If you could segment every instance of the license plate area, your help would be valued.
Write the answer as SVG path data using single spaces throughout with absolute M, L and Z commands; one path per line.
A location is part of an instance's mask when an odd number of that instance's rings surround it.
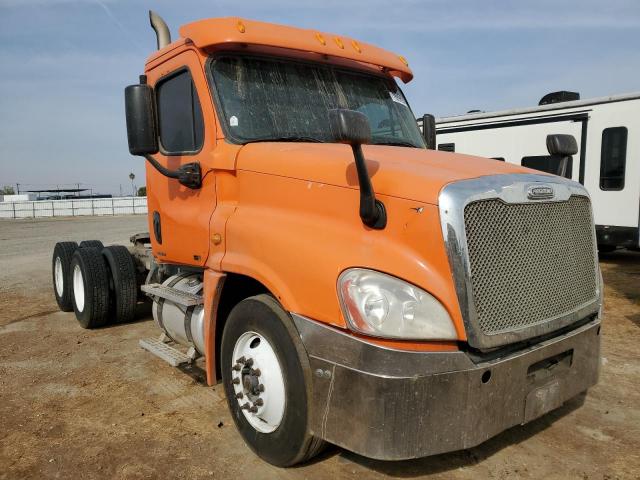
M 530 365 L 527 371 L 527 379 L 529 383 L 533 388 L 526 396 L 525 401 L 524 423 L 529 422 L 562 405 L 561 384 L 565 376 L 564 373 L 571 369 L 573 357 L 573 349 L 571 349 L 556 355 L 549 357 Z

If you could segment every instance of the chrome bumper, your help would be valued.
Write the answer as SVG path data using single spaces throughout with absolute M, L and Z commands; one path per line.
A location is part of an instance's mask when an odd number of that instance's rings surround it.
M 576 329 L 501 358 L 476 365 L 465 352 L 416 352 L 400 351 L 376 346 L 296 314 L 291 314 L 307 351 L 313 374 L 312 390 L 311 427 L 314 434 L 329 442 L 367 457 L 384 460 L 397 460 L 421 457 L 473 447 L 513 426 L 526 423 L 560 406 L 566 401 L 586 390 L 597 382 L 600 362 L 600 320 L 596 319 Z

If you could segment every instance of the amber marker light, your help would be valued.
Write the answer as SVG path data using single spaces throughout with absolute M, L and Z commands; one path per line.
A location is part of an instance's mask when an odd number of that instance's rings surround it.
M 326 45 L 326 42 L 323 36 L 319 33 L 315 33 L 315 36 L 319 43 L 323 45 L 323 46 Z
M 406 58 L 404 56 L 400 55 L 398 57 L 402 62 L 405 66 L 408 66 L 408 62 Z
M 358 41 L 352 40 L 351 44 L 355 51 L 358 51 L 356 52 L 360 53 L 362 52 L 361 48 L 357 42 Z
M 344 44 L 340 38 L 336 37 L 335 36 L 334 40 L 336 44 L 339 48 L 344 49 Z
M 245 26 L 242 21 L 238 21 L 237 24 L 237 28 L 240 33 L 244 33 L 246 29 L 245 30 Z

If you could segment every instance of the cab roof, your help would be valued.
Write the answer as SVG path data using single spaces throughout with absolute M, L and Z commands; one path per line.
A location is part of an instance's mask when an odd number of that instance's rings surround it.
M 201 49 L 213 48 L 217 46 L 229 46 L 235 44 L 247 44 L 265 47 L 283 48 L 303 52 L 309 52 L 352 60 L 378 67 L 399 78 L 407 84 L 414 76 L 404 57 L 372 45 L 358 41 L 349 37 L 311 30 L 233 17 L 205 19 L 186 24 L 179 28 L 179 33 L 182 38 L 151 56 L 150 61 L 170 49 L 186 41 Z

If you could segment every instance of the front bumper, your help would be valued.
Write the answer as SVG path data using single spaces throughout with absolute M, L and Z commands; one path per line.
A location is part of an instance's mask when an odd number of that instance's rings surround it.
M 397 460 L 421 457 L 473 447 L 513 426 L 526 423 L 556 408 L 596 383 L 598 378 L 600 355 L 600 319 L 595 319 L 573 330 L 501 358 L 477 364 L 464 352 L 416 352 L 400 351 L 376 346 L 299 315 L 293 314 L 294 321 L 307 351 L 313 374 L 312 389 L 311 428 L 314 434 L 327 441 L 367 457 L 384 460 Z

